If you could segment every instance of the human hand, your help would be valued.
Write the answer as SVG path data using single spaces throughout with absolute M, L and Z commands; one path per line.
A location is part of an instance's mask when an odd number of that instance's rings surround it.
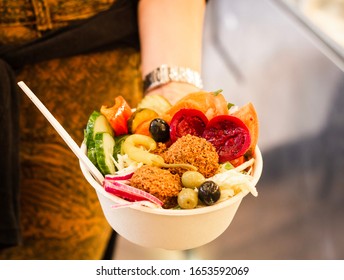
M 189 93 L 201 91 L 200 89 L 193 85 L 186 83 L 175 82 L 171 82 L 169 83 L 164 85 L 153 89 L 146 94 L 147 95 L 160 95 L 164 97 L 173 105 L 178 101 Z

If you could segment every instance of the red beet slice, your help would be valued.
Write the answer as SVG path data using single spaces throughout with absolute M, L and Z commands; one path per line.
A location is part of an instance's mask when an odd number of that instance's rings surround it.
M 208 141 L 213 144 L 219 156 L 219 162 L 222 163 L 235 159 L 245 154 L 249 147 L 251 142 L 251 139 L 249 131 L 246 125 L 238 118 L 234 116 L 228 115 L 221 115 L 215 117 L 209 121 L 203 133 L 203 137 Z

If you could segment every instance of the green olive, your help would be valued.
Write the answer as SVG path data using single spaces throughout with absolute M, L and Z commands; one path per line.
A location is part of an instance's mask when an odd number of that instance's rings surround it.
M 196 207 L 198 203 L 198 196 L 197 192 L 192 189 L 188 188 L 184 188 L 179 192 L 178 197 L 178 205 L 183 209 L 192 209 Z
M 196 171 L 187 171 L 185 172 L 184 172 L 181 178 L 182 182 L 182 185 L 187 188 L 197 188 L 205 181 L 205 177 L 200 173 Z

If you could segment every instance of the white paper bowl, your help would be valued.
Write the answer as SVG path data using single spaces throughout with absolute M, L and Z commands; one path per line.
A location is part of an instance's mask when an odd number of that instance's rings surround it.
M 248 193 L 240 193 L 232 198 L 220 203 L 210 206 L 200 208 L 185 210 L 153 209 L 139 205 L 133 205 L 129 207 L 114 209 L 110 207 L 116 203 L 122 203 L 127 202 L 122 199 L 106 192 L 102 186 L 95 180 L 85 167 L 81 161 L 80 164 L 82 172 L 86 179 L 96 190 L 103 212 L 108 222 L 115 231 L 123 237 L 133 243 L 144 247 L 153 248 L 160 248 L 170 250 L 184 250 L 198 247 L 206 244 L 212 241 L 222 234 L 230 224 L 242 200 Z M 261 153 L 257 146 L 256 151 L 254 169 L 254 185 L 256 185 L 262 173 L 263 163 Z M 83 143 L 81 147 L 84 152 L 86 152 L 86 147 Z

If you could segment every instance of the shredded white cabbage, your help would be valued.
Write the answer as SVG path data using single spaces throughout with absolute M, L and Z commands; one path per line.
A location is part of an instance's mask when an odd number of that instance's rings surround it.
M 117 156 L 117 161 L 113 158 L 112 158 L 115 165 L 118 171 L 115 173 L 119 175 L 131 172 L 135 172 L 137 169 L 143 165 L 143 163 L 140 163 L 133 160 L 129 158 L 130 157 L 126 154 L 123 155 L 119 154 Z
M 220 200 L 225 199 L 236 194 L 239 191 L 246 191 L 251 192 L 252 195 L 257 196 L 258 192 L 252 182 L 253 178 L 251 175 L 245 174 L 235 169 L 230 170 L 216 174 L 214 176 L 207 179 L 212 181 L 216 183 L 220 187 L 221 191 L 221 195 Z
M 244 170 L 253 165 L 254 161 L 254 158 L 251 158 L 251 159 L 243 163 L 235 168 L 233 169 L 240 172 Z
M 229 198 L 233 197 L 235 195 L 235 191 L 232 189 L 223 189 L 222 188 L 221 193 L 219 200 L 218 199 L 217 203 L 227 200 Z

